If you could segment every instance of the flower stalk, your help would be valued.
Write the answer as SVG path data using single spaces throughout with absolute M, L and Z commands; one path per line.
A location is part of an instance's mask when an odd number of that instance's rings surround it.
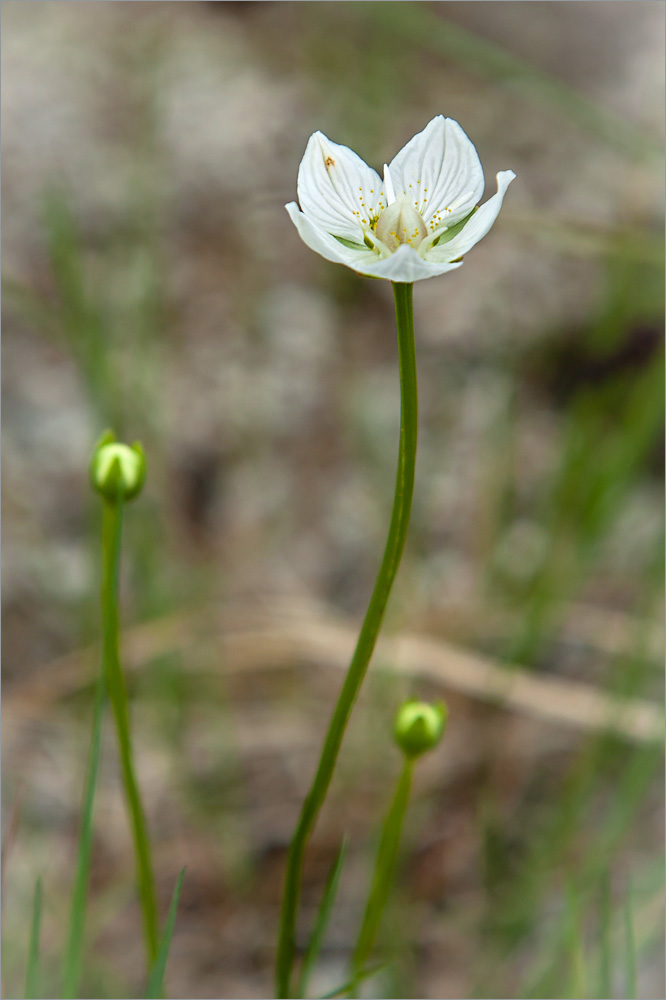
M 120 493 L 115 501 L 103 500 L 103 553 L 104 561 L 102 591 L 103 637 L 103 659 L 107 691 L 114 718 L 118 742 L 122 779 L 133 835 L 139 893 L 148 966 L 151 970 L 157 956 L 159 936 L 157 906 L 149 837 L 134 767 L 127 693 L 119 655 L 118 582 L 123 513 L 123 500 Z
M 347 995 L 351 997 L 356 996 L 358 983 L 372 952 L 380 922 L 392 887 L 397 861 L 403 824 L 410 797 L 415 757 L 405 756 L 401 773 L 397 783 L 393 799 L 384 821 L 379 842 L 372 883 L 352 960 L 352 975 Z
M 414 763 L 421 756 L 436 747 L 446 730 L 448 711 L 444 702 L 434 705 L 416 701 L 408 701 L 401 706 L 395 722 L 394 737 L 403 754 L 403 766 L 390 807 L 384 821 L 379 842 L 372 883 L 352 960 L 352 975 L 347 995 L 351 997 L 357 995 L 359 983 L 370 959 L 382 916 L 392 887 L 397 864 L 401 835 L 411 791 Z
M 118 602 L 120 557 L 124 504 L 139 494 L 145 481 L 146 461 L 142 446 L 136 441 L 130 446 L 117 442 L 113 433 L 107 430 L 97 443 L 90 465 L 90 479 L 92 487 L 103 499 L 102 552 L 103 566 L 101 597 L 103 632 L 103 675 L 107 694 L 114 718 L 119 750 L 121 773 L 134 844 L 138 886 L 149 975 L 157 957 L 159 944 L 158 915 L 150 842 L 135 771 L 129 716 L 128 698 L 119 656 L 119 615 Z
M 393 282 L 399 360 L 401 407 L 398 463 L 391 520 L 383 558 L 353 656 L 326 734 L 318 766 L 309 792 L 305 800 L 289 850 L 280 924 L 276 966 L 276 997 L 289 998 L 296 947 L 295 938 L 305 851 L 325 799 L 333 775 L 344 733 L 374 650 L 387 604 L 403 551 L 409 523 L 414 485 L 418 418 L 417 383 L 411 283 Z

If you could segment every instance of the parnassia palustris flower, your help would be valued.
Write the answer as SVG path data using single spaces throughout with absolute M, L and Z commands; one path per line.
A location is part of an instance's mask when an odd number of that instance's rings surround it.
M 474 145 L 457 122 L 439 115 L 409 141 L 384 170 L 384 179 L 348 147 L 331 142 L 321 131 L 310 136 L 299 170 L 297 187 L 300 206 L 294 201 L 285 207 L 305 244 L 327 259 L 347 266 L 364 275 L 406 283 L 442 274 L 461 266 L 463 256 L 488 233 L 499 213 L 505 192 L 515 175 L 511 169 L 497 173 L 497 193 L 478 208 L 485 184 L 482 167 Z

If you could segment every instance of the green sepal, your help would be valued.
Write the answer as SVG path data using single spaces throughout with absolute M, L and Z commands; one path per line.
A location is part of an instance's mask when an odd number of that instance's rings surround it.
M 478 206 L 475 206 L 469 214 L 464 219 L 447 229 L 435 242 L 432 246 L 438 246 L 447 243 L 463 229 L 469 221 L 474 213 L 478 210 Z
M 350 249 L 357 251 L 367 251 L 368 249 L 372 250 L 372 247 L 368 247 L 367 244 L 363 244 L 352 241 L 347 239 L 343 237 L 332 234 L 336 240 L 344 246 Z

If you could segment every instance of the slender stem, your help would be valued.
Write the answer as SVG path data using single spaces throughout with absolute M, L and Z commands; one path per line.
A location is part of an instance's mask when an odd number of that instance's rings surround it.
M 91 741 L 84 787 L 75 877 L 70 912 L 68 938 L 65 951 L 62 995 L 65 1000 L 73 1000 L 77 995 L 81 972 L 83 953 L 86 900 L 92 850 L 93 828 L 93 810 L 101 748 L 101 735 L 105 696 L 105 676 L 102 668 L 96 690 L 93 714 Z
M 134 769 L 130 730 L 127 694 L 119 657 L 118 579 L 123 506 L 119 497 L 116 502 L 104 501 L 103 540 L 104 567 L 102 590 L 103 640 L 104 663 L 107 691 L 112 708 L 116 726 L 123 784 L 132 827 L 136 859 L 138 886 L 143 918 L 144 933 L 149 972 L 156 960 L 158 949 L 158 916 L 149 838 Z
M 319 762 L 310 791 L 304 802 L 288 855 L 276 963 L 276 994 L 278 998 L 289 998 L 295 950 L 295 934 L 305 849 L 327 794 L 346 727 L 374 649 L 404 547 L 409 521 L 413 491 L 417 440 L 418 406 L 412 299 L 412 284 L 393 283 L 400 373 L 401 405 L 399 454 L 393 508 L 385 551 L 356 647 L 325 738 Z
M 402 828 L 411 790 L 414 758 L 405 756 L 402 772 L 398 781 L 392 803 L 383 824 L 375 865 L 373 880 L 352 961 L 352 985 L 348 996 L 352 996 L 356 993 L 355 987 L 367 961 L 371 954 L 381 919 L 391 888 L 398 856 Z

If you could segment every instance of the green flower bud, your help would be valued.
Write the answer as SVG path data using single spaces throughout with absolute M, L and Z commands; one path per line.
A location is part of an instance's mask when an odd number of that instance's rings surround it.
M 90 479 L 93 489 L 110 502 L 129 501 L 139 494 L 145 482 L 146 470 L 145 454 L 141 445 L 136 441 L 130 446 L 117 442 L 113 433 L 108 430 L 99 440 L 94 450 L 90 465 Z
M 434 748 L 439 742 L 446 728 L 448 713 L 446 705 L 442 702 L 434 704 L 417 701 L 408 701 L 401 706 L 397 714 L 394 731 L 395 740 L 406 756 L 414 758 Z

